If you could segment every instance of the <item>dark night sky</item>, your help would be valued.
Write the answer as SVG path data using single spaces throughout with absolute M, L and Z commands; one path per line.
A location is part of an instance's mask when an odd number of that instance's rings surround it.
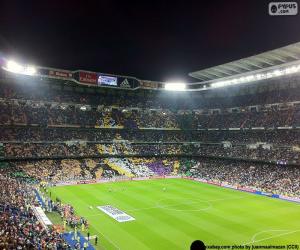
M 143 79 L 156 80 L 162 81 L 175 79 L 192 80 L 186 76 L 188 72 L 213 66 L 252 55 L 300 41 L 300 14 L 292 17 L 272 17 L 268 15 L 268 1 L 261 0 L 185 1 L 112 1 L 90 1 L 86 0 L 78 1 L 54 0 L 50 1 L 10 0 L 6 1 L 2 0 L 0 4 L 0 50 L 7 55 L 16 57 L 38 65 L 74 70 L 83 69 L 100 72 L 130 75 Z

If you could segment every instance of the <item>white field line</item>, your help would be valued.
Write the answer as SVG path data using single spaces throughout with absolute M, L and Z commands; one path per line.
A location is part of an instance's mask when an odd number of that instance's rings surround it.
M 96 230 L 99 234 L 100 234 L 107 240 L 115 247 L 116 247 L 116 249 L 120 250 L 121 248 L 116 245 L 113 241 L 102 233 L 100 231 Z
M 250 242 L 244 244 L 242 245 L 247 245 L 251 244 L 256 243 L 270 239 L 291 234 L 298 232 L 300 232 L 300 229 L 292 231 L 284 230 L 276 230 L 279 231 L 287 231 L 289 232 L 279 234 L 269 237 L 258 240 L 253 240 L 258 235 L 263 232 L 273 231 L 277 231 L 275 230 L 270 230 L 262 231 L 253 235 L 252 240 Z
M 124 210 L 127 212 L 131 212 L 144 210 L 155 209 L 162 209 L 174 206 L 182 205 L 186 204 L 184 203 L 177 203 L 177 204 L 162 206 L 161 206 L 158 204 L 157 204 L 154 206 L 146 207 L 142 208 L 132 209 Z M 197 202 L 185 203 L 188 205 L 206 202 L 208 203 L 220 201 L 235 200 L 247 198 L 246 196 L 242 196 L 244 197 L 230 198 L 225 198 L 209 200 L 200 200 Z M 103 215 L 103 216 L 106 214 L 101 213 L 97 213 L 97 214 L 89 216 L 85 216 L 86 218 L 95 217 Z M 204 209 L 200 209 L 199 211 L 203 210 Z M 162 200 L 161 198 L 158 202 L 161 200 Z M 168 199 L 167 197 L 166 199 Z M 179 209 L 178 211 L 180 211 Z M 184 211 L 183 209 L 182 211 Z
M 265 231 L 261 231 L 257 233 L 256 233 L 252 236 L 251 241 L 252 243 L 255 242 L 255 239 L 258 235 L 269 232 L 289 232 L 292 230 L 263 230 Z
M 247 245 L 260 242 L 263 241 L 286 235 L 292 234 L 300 231 L 300 229 L 298 230 L 291 231 L 287 230 L 269 230 L 261 231 L 253 235 L 250 242 L 244 244 L 242 245 Z M 185 204 L 187 205 L 201 203 L 206 202 L 208 203 L 220 201 L 235 200 L 247 198 L 247 196 L 242 196 L 244 197 L 230 198 L 226 198 L 207 200 L 208 201 L 202 200 L 197 201 L 199 202 L 193 202 Z M 164 206 L 159 206 L 159 204 L 156 204 L 156 206 L 147 207 L 143 208 L 137 209 L 126 210 L 126 212 L 137 211 L 152 209 L 164 209 L 165 207 L 169 207 L 181 205 L 184 205 L 184 203 L 178 203 L 176 204 Z M 258 240 L 255 241 L 255 238 L 260 234 L 264 232 L 269 232 L 271 231 L 279 231 L 277 232 L 289 231 L 284 233 L 283 233 L 273 236 L 265 238 Z M 97 231 L 98 232 L 112 244 L 116 249 L 120 250 L 120 248 L 111 240 L 103 234 L 101 232 Z M 105 214 L 101 213 L 93 215 L 90 216 L 86 216 L 86 218 L 94 217 L 99 216 L 105 216 Z M 204 210 L 202 209 L 200 210 L 196 210 L 199 211 Z M 182 210 L 177 210 L 180 211 Z

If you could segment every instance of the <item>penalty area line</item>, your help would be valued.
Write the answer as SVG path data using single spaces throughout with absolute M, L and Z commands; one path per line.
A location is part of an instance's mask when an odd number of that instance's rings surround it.
M 292 231 L 291 231 L 284 233 L 279 234 L 274 236 L 269 237 L 254 241 L 253 240 L 247 243 L 246 243 L 242 245 L 247 245 L 260 242 L 266 240 L 276 238 L 282 236 L 293 234 L 297 232 L 300 232 L 300 229 Z M 254 236 L 254 239 L 257 235 L 263 232 L 267 232 L 268 231 L 264 231 L 260 232 L 259 232 L 255 234 L 254 235 L 252 238 L 252 240 Z M 285 230 L 280 230 L 283 231 Z M 270 231 L 272 231 L 271 229 Z

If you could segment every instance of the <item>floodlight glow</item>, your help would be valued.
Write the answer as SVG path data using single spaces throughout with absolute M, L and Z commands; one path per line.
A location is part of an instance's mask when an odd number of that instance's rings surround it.
M 298 71 L 298 67 L 294 66 L 293 65 L 290 69 L 292 73 L 294 73 Z
M 228 80 L 211 83 L 210 87 L 212 88 L 216 88 L 234 85 L 236 84 L 254 81 L 260 80 L 267 79 L 284 75 L 287 75 L 296 73 L 300 71 L 300 63 L 299 65 L 295 65 L 284 68 L 278 69 L 272 70 L 274 71 L 269 71 L 265 73 L 260 73 L 253 75 L 243 76 L 239 78 L 236 78 Z
M 254 78 L 254 76 L 252 75 L 250 75 L 246 77 L 248 81 L 252 81 Z
M 12 60 L 9 60 L 4 67 L 1 67 L 5 70 L 13 73 L 27 75 L 35 75 L 36 73 L 36 68 L 34 66 L 30 65 L 23 65 L 16 62 Z
M 30 66 L 30 65 L 26 67 L 24 73 L 22 74 L 31 75 L 35 75 L 36 73 L 36 68 L 34 66 Z
M 258 80 L 262 79 L 262 75 L 260 74 L 256 74 L 256 79 Z
M 6 66 L 6 70 L 14 73 L 19 73 L 21 72 L 23 67 L 19 64 L 14 61 L 11 60 L 7 62 Z
M 272 73 L 276 76 L 279 76 L 283 74 L 280 70 L 276 70 Z
M 186 84 L 184 83 L 167 83 L 165 84 L 165 88 L 166 90 L 177 91 L 184 91 L 186 88 Z

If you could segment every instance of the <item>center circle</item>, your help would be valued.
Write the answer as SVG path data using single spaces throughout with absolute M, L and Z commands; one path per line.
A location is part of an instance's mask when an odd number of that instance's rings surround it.
M 159 208 L 176 211 L 202 211 L 210 209 L 213 205 L 208 201 L 203 200 L 199 199 L 193 199 L 195 198 L 190 199 L 184 198 L 180 199 L 164 198 L 166 199 L 161 199 L 157 201 L 157 207 Z

